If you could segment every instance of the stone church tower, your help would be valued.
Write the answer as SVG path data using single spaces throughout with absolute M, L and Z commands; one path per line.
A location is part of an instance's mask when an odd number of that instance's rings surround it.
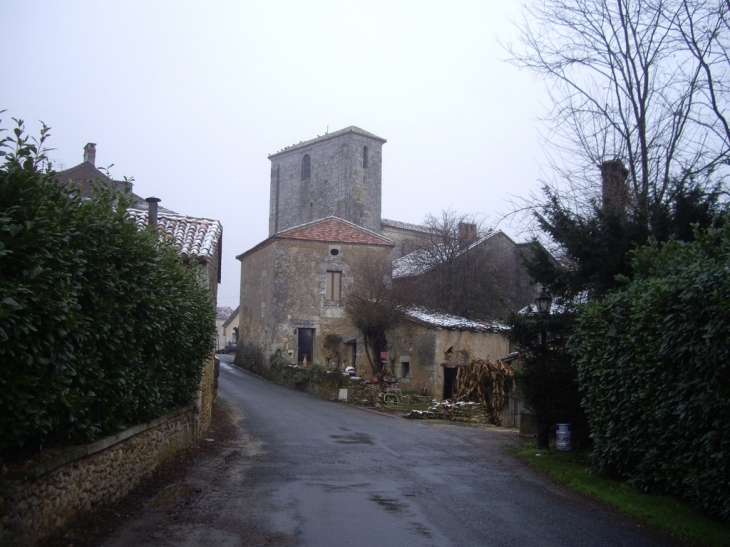
M 269 236 L 293 227 L 330 216 L 334 216 L 346 220 L 377 233 L 381 233 L 381 181 L 382 147 L 386 140 L 354 126 L 349 127 L 291 146 L 269 156 L 271 165 Z

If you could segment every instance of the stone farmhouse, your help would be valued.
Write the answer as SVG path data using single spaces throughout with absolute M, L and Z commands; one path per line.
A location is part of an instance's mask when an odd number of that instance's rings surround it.
M 241 263 L 240 319 L 239 345 L 252 342 L 266 355 L 279 352 L 295 364 L 316 362 L 330 366 L 355 366 L 358 375 L 368 378 L 371 372 L 365 358 L 360 334 L 349 322 L 344 312 L 345 289 L 353 281 L 352 268 L 366 259 L 397 261 L 412 251 L 412 241 L 429 233 L 426 227 L 381 218 L 382 148 L 387 140 L 352 126 L 283 149 L 271 156 L 269 237 L 236 257 Z M 415 309 L 389 342 L 389 350 L 399 346 L 396 366 L 406 389 L 416 391 L 424 387 L 437 398 L 448 395 L 448 385 L 465 356 L 500 358 L 510 352 L 507 330 L 494 324 L 480 323 Z M 505 260 L 504 269 L 512 275 L 526 276 L 518 260 L 520 247 L 504 234 L 496 232 L 478 243 L 495 249 L 495 260 Z M 520 281 L 508 301 L 510 308 L 519 309 L 534 299 L 534 286 Z

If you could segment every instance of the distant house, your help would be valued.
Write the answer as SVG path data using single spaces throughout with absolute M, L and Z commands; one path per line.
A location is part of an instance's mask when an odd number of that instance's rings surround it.
M 240 314 L 239 315 L 240 306 L 235 309 L 221 325 L 221 339 L 223 348 L 230 343 L 237 342 L 239 334 Z
M 344 312 L 344 299 L 348 285 L 352 282 L 352 268 L 368 259 L 389 259 L 395 243 L 373 231 L 339 218 L 331 216 L 276 233 L 237 257 L 241 264 L 240 337 L 247 342 L 252 342 L 268 355 L 279 350 L 291 363 L 318 362 L 328 364 L 336 358 L 328 349 L 333 340 L 339 340 L 347 346 L 344 352 L 346 365 L 365 356 L 357 348 L 358 331 L 351 326 Z
M 84 146 L 82 163 L 67 169 L 55 172 L 58 183 L 72 186 L 83 197 L 92 197 L 95 186 L 102 185 L 111 190 L 119 192 L 128 192 L 134 201 L 133 207 L 140 210 L 148 210 L 149 206 L 145 199 L 133 192 L 133 182 L 127 180 L 121 181 L 112 179 L 103 171 L 96 167 L 96 143 L 88 143 Z M 175 214 L 175 212 L 163 207 L 159 207 L 160 212 Z
M 133 184 L 128 181 L 117 181 L 112 179 L 105 173 L 97 168 L 95 164 L 96 158 L 96 143 L 87 143 L 84 148 L 83 162 L 71 168 L 57 172 L 56 176 L 60 184 L 68 184 L 74 186 L 80 195 L 84 197 L 89 197 L 93 194 L 94 186 L 94 182 L 100 182 L 108 188 L 117 191 L 127 191 L 132 192 Z M 144 201 L 140 197 L 135 195 L 136 200 Z

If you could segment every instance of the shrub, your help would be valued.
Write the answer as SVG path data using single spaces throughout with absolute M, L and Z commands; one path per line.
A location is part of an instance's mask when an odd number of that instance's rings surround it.
M 140 231 L 126 213 L 130 200 L 101 188 L 93 199 L 82 200 L 56 181 L 53 173 L 41 171 L 42 147 L 47 131 L 44 127 L 39 144 L 31 144 L 23 135 L 21 121 L 13 139 L 4 139 L 2 145 L 15 144 L 0 170 L 0 362 L 0 462 L 22 448 L 40 449 L 44 444 L 87 441 L 154 418 L 175 407 L 191 402 L 200 380 L 203 361 L 210 355 L 215 328 L 212 302 L 191 271 L 184 268 L 172 247 L 158 243 L 156 234 L 148 230 Z
M 579 319 L 571 342 L 595 447 L 593 457 L 597 469 L 628 479 L 631 484 L 643 490 L 676 494 L 725 519 L 730 518 L 730 339 L 727 335 L 730 315 L 730 224 L 721 229 L 711 228 L 696 234 L 697 240 L 691 243 L 672 241 L 662 246 L 654 244 L 636 251 L 632 262 L 635 278 L 622 289 L 608 294 L 604 300 L 587 306 Z

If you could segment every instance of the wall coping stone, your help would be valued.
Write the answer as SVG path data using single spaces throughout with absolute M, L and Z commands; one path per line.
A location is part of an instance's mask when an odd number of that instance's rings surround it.
M 59 455 L 47 461 L 36 464 L 2 478 L 5 481 L 22 481 L 35 479 L 69 463 L 113 446 L 131 437 L 144 432 L 183 414 L 194 410 L 194 405 L 190 404 L 179 408 L 148 422 L 132 426 L 116 434 L 102 438 L 86 445 L 71 447 Z

